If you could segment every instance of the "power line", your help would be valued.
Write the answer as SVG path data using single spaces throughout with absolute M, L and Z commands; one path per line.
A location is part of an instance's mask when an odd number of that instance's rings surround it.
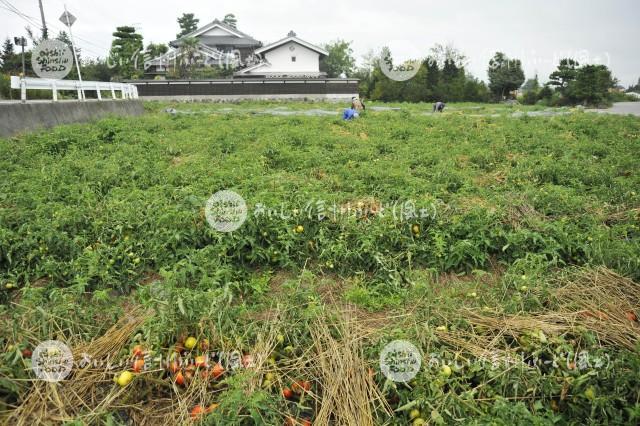
M 23 13 L 10 3 L 6 0 L 0 0 L 6 7 L 3 7 L 7 10 L 14 13 L 22 19 L 24 20 L 31 25 L 35 25 L 37 28 L 41 29 L 40 25 L 35 18 L 30 16 Z
M 37 29 L 42 30 L 41 22 L 40 24 L 37 19 L 22 12 L 14 6 L 7 0 L 0 0 L 6 7 L 2 7 L 5 9 L 16 14 L 18 16 L 24 20 L 29 24 L 35 26 Z M 95 43 L 83 37 L 77 35 L 74 37 L 80 40 L 95 47 L 109 51 L 109 49 Z M 63 31 L 67 32 L 67 29 L 63 29 L 55 25 L 49 24 L 49 27 L 51 27 L 59 32 Z M 100 53 L 90 50 L 92 49 L 82 48 L 87 52 L 91 53 L 95 55 L 100 56 L 104 55 L 104 53 Z

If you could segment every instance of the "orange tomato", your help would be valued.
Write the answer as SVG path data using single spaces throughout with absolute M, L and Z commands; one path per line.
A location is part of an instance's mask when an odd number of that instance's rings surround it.
M 627 313 L 626 311 L 626 318 L 630 321 L 634 322 L 638 321 L 637 315 L 632 311 L 628 311 Z
M 192 410 L 190 415 L 192 419 L 196 419 L 197 418 L 205 412 L 205 411 L 202 406 L 198 405 L 196 405 Z
M 176 374 L 175 379 L 175 383 L 179 386 L 184 386 L 185 384 L 185 378 L 182 372 L 180 371 Z
M 133 370 L 135 373 L 139 373 L 143 370 L 145 362 L 144 359 L 136 359 L 133 364 Z
M 221 363 L 219 362 L 213 366 L 211 373 L 211 374 L 215 380 L 216 379 L 222 375 L 223 373 L 224 375 L 225 370 Z

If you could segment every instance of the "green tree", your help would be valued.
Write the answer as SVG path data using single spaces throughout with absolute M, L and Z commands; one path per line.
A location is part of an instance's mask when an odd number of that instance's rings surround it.
M 160 43 L 157 44 L 153 43 L 149 43 L 146 48 L 145 53 L 145 58 L 151 59 L 156 58 L 168 52 L 168 46 L 164 44 Z
M 490 60 L 488 72 L 489 82 L 489 87 L 492 93 L 502 101 L 507 95 L 516 90 L 525 82 L 525 76 L 522 67 L 521 61 L 517 59 L 511 59 L 501 52 L 497 52 L 494 57 Z
M 224 16 L 223 22 L 226 24 L 234 28 L 237 28 L 237 19 L 234 14 L 228 14 Z
M 182 43 L 180 47 L 181 69 L 181 78 L 191 78 L 195 67 L 195 58 L 198 50 L 197 47 L 199 43 L 198 39 L 194 37 L 188 37 L 182 39 Z
M 98 58 L 96 59 L 86 59 L 82 61 L 82 69 L 83 79 L 90 81 L 111 81 L 114 73 L 114 70 L 110 68 L 106 61 L 103 59 Z
M 579 63 L 572 59 L 566 58 L 561 60 L 557 70 L 552 73 L 549 77 L 549 84 L 556 87 L 562 95 L 566 95 L 566 90 L 570 83 L 576 79 L 578 71 Z
M 2 52 L 0 58 L 0 63 L 2 66 L 2 71 L 8 73 L 8 70 L 6 69 L 11 62 L 15 54 L 13 41 L 9 38 L 6 38 L 3 44 L 2 48 Z
M 441 72 L 438 59 L 436 55 L 434 55 L 432 50 L 432 54 L 424 61 L 423 66 L 426 70 L 425 87 L 425 101 L 434 102 L 444 99 L 444 94 L 441 82 Z
M 528 79 L 524 84 L 521 89 L 523 93 L 522 102 L 526 105 L 533 105 L 537 103 L 539 99 L 538 97 L 540 89 L 540 85 L 539 80 L 537 75 L 532 79 Z
M 3 42 L 2 53 L 0 59 L 2 63 L 1 69 L 3 73 L 17 75 L 22 72 L 22 61 L 21 50 L 18 52 L 12 40 L 8 38 Z M 27 65 L 27 76 L 29 72 L 31 60 L 31 51 L 25 51 L 25 62 Z
M 539 80 L 537 75 L 532 79 L 528 79 L 524 84 L 521 89 L 523 93 L 527 93 L 531 91 L 535 92 L 539 92 L 540 86 Z
M 355 59 L 353 56 L 353 51 L 351 47 L 351 43 L 343 40 L 337 40 L 324 46 L 325 50 L 330 54 L 324 58 L 321 64 L 321 70 L 327 73 L 328 77 L 333 78 L 337 78 L 344 72 L 348 77 L 352 74 L 355 68 Z
M 588 105 L 600 105 L 607 102 L 609 98 L 609 90 L 615 86 L 616 82 L 612 75 L 610 70 L 604 65 L 585 65 L 577 70 L 576 79 L 569 84 L 567 90 L 568 96 L 574 103 L 582 103 Z
M 470 75 L 467 75 L 464 90 L 463 96 L 460 100 L 464 101 L 475 102 L 488 102 L 490 98 L 490 94 L 489 90 L 484 82 L 477 79 Z
M 549 100 L 551 99 L 553 95 L 553 91 L 549 85 L 545 84 L 542 88 L 538 94 L 538 98 L 542 100 Z
M 183 13 L 183 15 L 177 19 L 177 21 L 181 30 L 176 36 L 177 40 L 178 39 L 194 31 L 198 28 L 199 19 L 195 18 L 194 13 Z
M 141 53 L 143 49 L 143 36 L 137 33 L 135 28 L 128 26 L 117 27 L 117 31 L 113 33 L 114 38 L 109 56 L 109 61 L 114 67 L 117 76 L 122 79 L 133 79 L 138 78 L 142 75 L 143 67 Z

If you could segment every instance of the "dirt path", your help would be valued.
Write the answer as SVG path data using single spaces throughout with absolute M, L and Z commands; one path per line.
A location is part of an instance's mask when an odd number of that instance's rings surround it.
M 640 102 L 622 102 L 616 103 L 611 108 L 607 109 L 603 109 L 591 110 L 590 112 L 604 113 L 611 114 L 625 115 L 632 114 L 630 115 L 640 116 Z

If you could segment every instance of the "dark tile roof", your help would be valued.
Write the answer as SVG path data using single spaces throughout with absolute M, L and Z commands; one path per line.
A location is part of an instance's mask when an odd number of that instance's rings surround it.
M 184 38 L 193 37 L 193 34 L 196 34 L 205 28 L 217 25 L 224 29 L 238 34 L 241 37 L 225 36 L 197 36 L 197 38 L 201 39 L 203 43 L 211 46 L 218 45 L 230 45 L 246 47 L 257 47 L 263 44 L 249 35 L 217 19 L 180 38 L 169 43 L 172 47 L 178 47 L 181 45 L 180 40 Z

